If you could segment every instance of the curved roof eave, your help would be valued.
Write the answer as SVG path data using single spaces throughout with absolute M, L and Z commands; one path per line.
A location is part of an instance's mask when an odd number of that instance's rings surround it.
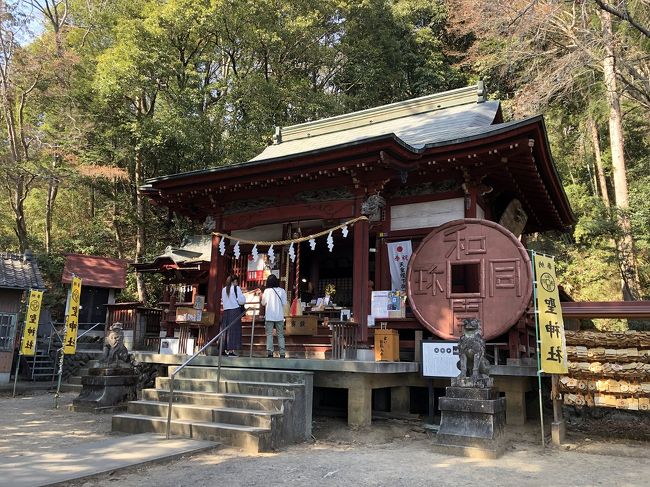
M 543 159 L 548 162 L 549 175 L 553 181 L 556 202 L 564 215 L 563 219 L 568 227 L 575 223 L 575 217 L 571 208 L 552 157 L 543 116 L 537 115 L 525 119 L 464 130 L 465 135 L 447 138 L 417 147 L 412 146 L 393 133 L 385 134 L 361 139 L 304 152 L 289 154 L 274 158 L 253 160 L 231 165 L 221 166 L 147 179 L 141 189 L 146 192 L 186 184 L 189 179 L 199 176 L 220 175 L 248 169 L 262 169 L 271 164 L 295 160 L 303 160 L 330 153 L 337 153 L 344 150 L 370 144 L 383 142 L 393 144 L 393 148 L 403 151 L 403 155 L 418 158 L 432 150 L 479 141 L 520 129 L 537 127 L 540 131 L 543 144 L 537 144 L 537 148 L 542 151 Z M 159 188 L 153 187 L 160 184 Z
M 253 160 L 240 163 L 190 171 L 147 179 L 142 187 L 143 191 L 151 187 L 154 183 L 170 182 L 196 176 L 203 176 L 261 166 L 278 162 L 324 154 L 328 152 L 338 151 L 375 142 L 391 141 L 416 156 L 421 155 L 429 149 L 469 142 L 490 136 L 495 135 L 539 121 L 543 117 L 537 116 L 513 122 L 509 122 L 476 129 L 476 133 L 471 133 L 464 137 L 457 137 L 430 143 L 418 148 L 410 145 L 393 133 L 370 137 L 323 148 L 266 159 Z

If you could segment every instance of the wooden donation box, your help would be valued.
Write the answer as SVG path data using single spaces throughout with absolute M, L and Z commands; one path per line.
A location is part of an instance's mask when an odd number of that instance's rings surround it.
M 398 330 L 388 329 L 375 329 L 374 341 L 375 361 L 399 361 L 399 337 Z
M 285 335 L 310 335 L 308 336 L 316 335 L 317 332 L 318 316 L 302 315 L 304 316 L 293 316 L 285 318 Z

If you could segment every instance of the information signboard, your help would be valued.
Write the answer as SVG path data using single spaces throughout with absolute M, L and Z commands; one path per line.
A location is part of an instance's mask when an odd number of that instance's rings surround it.
M 422 377 L 457 377 L 460 372 L 457 364 L 459 360 L 458 347 L 458 342 L 454 341 L 427 340 L 422 342 Z

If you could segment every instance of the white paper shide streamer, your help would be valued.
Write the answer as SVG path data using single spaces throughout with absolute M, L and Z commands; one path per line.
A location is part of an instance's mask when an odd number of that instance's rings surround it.
M 311 238 L 309 241 L 309 243 L 311 250 L 315 250 L 316 244 L 316 242 L 314 238 Z
M 251 254 L 253 258 L 253 261 L 257 261 L 258 259 L 258 255 L 257 244 L 255 244 L 252 249 Z
M 291 242 L 288 252 L 288 255 L 292 263 L 295 262 L 296 256 L 293 242 Z
M 219 247 L 219 251 L 221 256 L 224 256 L 226 251 L 225 238 L 222 237 L 220 240 Z
M 239 241 L 237 241 L 234 247 L 233 252 L 234 250 L 234 255 L 236 259 L 239 259 L 240 255 L 240 245 Z
M 271 264 L 273 264 L 275 261 L 275 255 L 273 247 L 273 245 L 272 244 L 269 248 L 268 253 L 268 257 Z
M 340 230 L 342 230 L 342 234 L 344 238 L 347 238 L 348 232 L 349 234 L 348 226 L 346 225 Z
M 331 230 L 328 234 L 326 241 L 330 253 L 331 252 L 333 251 L 334 243 L 333 238 Z

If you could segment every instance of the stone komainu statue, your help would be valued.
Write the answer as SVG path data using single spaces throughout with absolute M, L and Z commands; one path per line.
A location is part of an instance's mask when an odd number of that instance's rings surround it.
M 123 363 L 130 364 L 130 359 L 128 351 L 124 343 L 124 334 L 121 323 L 115 322 L 110 328 L 105 340 L 101 362 L 107 365 Z
M 490 364 L 485 357 L 485 341 L 481 333 L 481 328 L 480 320 L 475 318 L 463 319 L 463 334 L 460 338 L 458 348 L 460 359 L 457 366 L 460 370 L 459 378 L 470 377 L 475 380 L 480 379 L 487 379 L 489 375 Z

